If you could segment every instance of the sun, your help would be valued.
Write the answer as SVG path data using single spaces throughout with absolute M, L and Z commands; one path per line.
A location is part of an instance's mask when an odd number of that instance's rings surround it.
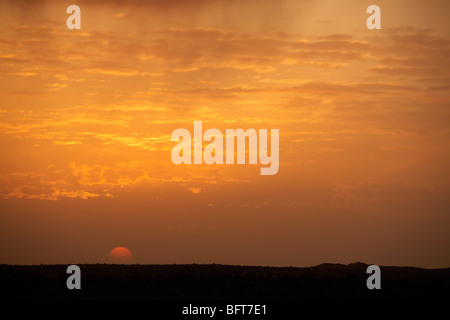
M 120 264 L 130 264 L 132 260 L 132 254 L 129 249 L 128 249 L 124 247 L 115 247 L 109 254 L 109 259 L 111 263 Z

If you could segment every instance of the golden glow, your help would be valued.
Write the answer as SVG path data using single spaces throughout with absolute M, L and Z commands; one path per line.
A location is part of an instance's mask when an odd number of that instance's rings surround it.
M 133 252 L 140 252 L 140 263 L 213 263 L 305 266 L 326 262 L 368 262 L 382 265 L 449 266 L 449 201 L 450 39 L 447 1 L 377 1 L 382 11 L 382 30 L 366 29 L 366 4 L 359 1 L 235 1 L 77 1 L 82 13 L 82 30 L 67 30 L 65 20 L 67 3 L 59 1 L 31 2 L 0 1 L 0 144 L 3 152 L 0 161 L 0 263 L 31 263 L 102 262 L 104 253 L 116 242 L 128 243 Z M 202 120 L 205 128 L 280 129 L 280 167 L 276 176 L 259 176 L 260 165 L 174 165 L 171 160 L 171 133 L 178 128 L 192 129 L 193 121 Z

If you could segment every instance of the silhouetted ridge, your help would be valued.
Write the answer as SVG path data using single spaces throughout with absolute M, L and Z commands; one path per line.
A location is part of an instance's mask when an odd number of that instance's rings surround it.
M 323 263 L 314 267 L 314 268 L 323 269 L 335 269 L 342 270 L 346 268 L 347 267 L 343 264 L 335 263 Z
M 354 269 L 362 269 L 366 270 L 369 265 L 364 263 L 358 262 L 354 262 L 356 263 L 352 263 L 348 265 L 349 268 Z
M 149 299 L 153 300 L 214 299 L 252 300 L 259 299 L 301 299 L 305 300 L 326 299 L 450 299 L 450 268 L 440 269 L 427 269 L 404 267 L 381 267 L 382 290 L 369 290 L 366 285 L 368 276 L 366 272 L 367 264 L 357 262 L 348 265 L 327 263 L 305 268 L 219 265 L 215 264 L 207 265 L 194 264 L 186 265 L 122 265 L 100 264 L 79 264 L 81 271 L 81 290 L 68 290 L 66 286 L 67 275 L 66 270 L 68 265 L 48 265 L 34 266 L 0 265 L 0 291 L 3 299 Z

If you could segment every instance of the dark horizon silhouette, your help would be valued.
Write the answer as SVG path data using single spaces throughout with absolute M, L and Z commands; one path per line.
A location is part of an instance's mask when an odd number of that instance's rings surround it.
M 288 300 L 347 299 L 368 300 L 375 299 L 400 300 L 407 299 L 448 300 L 450 296 L 450 268 L 430 269 L 411 267 L 381 266 L 381 290 L 369 290 L 366 285 L 366 280 L 371 275 L 366 273 L 368 264 L 357 262 L 346 265 L 331 263 L 325 263 L 311 267 L 274 267 L 207 264 L 170 265 L 108 264 L 80 264 L 81 274 L 81 290 L 69 290 L 66 286 L 66 280 L 70 275 L 66 273 L 67 265 L 0 265 L 1 298 L 8 299 L 137 299 L 162 300 L 222 300 L 226 299 L 241 300 Z

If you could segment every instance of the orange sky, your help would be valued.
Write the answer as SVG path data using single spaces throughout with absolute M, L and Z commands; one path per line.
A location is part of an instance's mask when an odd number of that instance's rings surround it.
M 107 262 L 110 249 L 121 245 L 130 249 L 137 263 L 211 263 L 282 266 L 308 266 L 325 262 L 348 263 L 359 261 L 381 265 L 409 265 L 421 267 L 450 267 L 450 185 L 450 30 L 448 1 L 303 1 L 0 1 L 0 263 L 18 264 Z M 280 167 L 276 176 L 260 176 L 260 165 L 174 165 L 171 160 L 171 132 L 179 127 L 193 131 L 193 120 L 203 120 L 203 129 L 280 129 Z M 381 7 L 382 30 L 368 30 L 366 8 L 373 3 Z M 81 30 L 66 29 L 67 7 L 73 3 L 81 7 Z

